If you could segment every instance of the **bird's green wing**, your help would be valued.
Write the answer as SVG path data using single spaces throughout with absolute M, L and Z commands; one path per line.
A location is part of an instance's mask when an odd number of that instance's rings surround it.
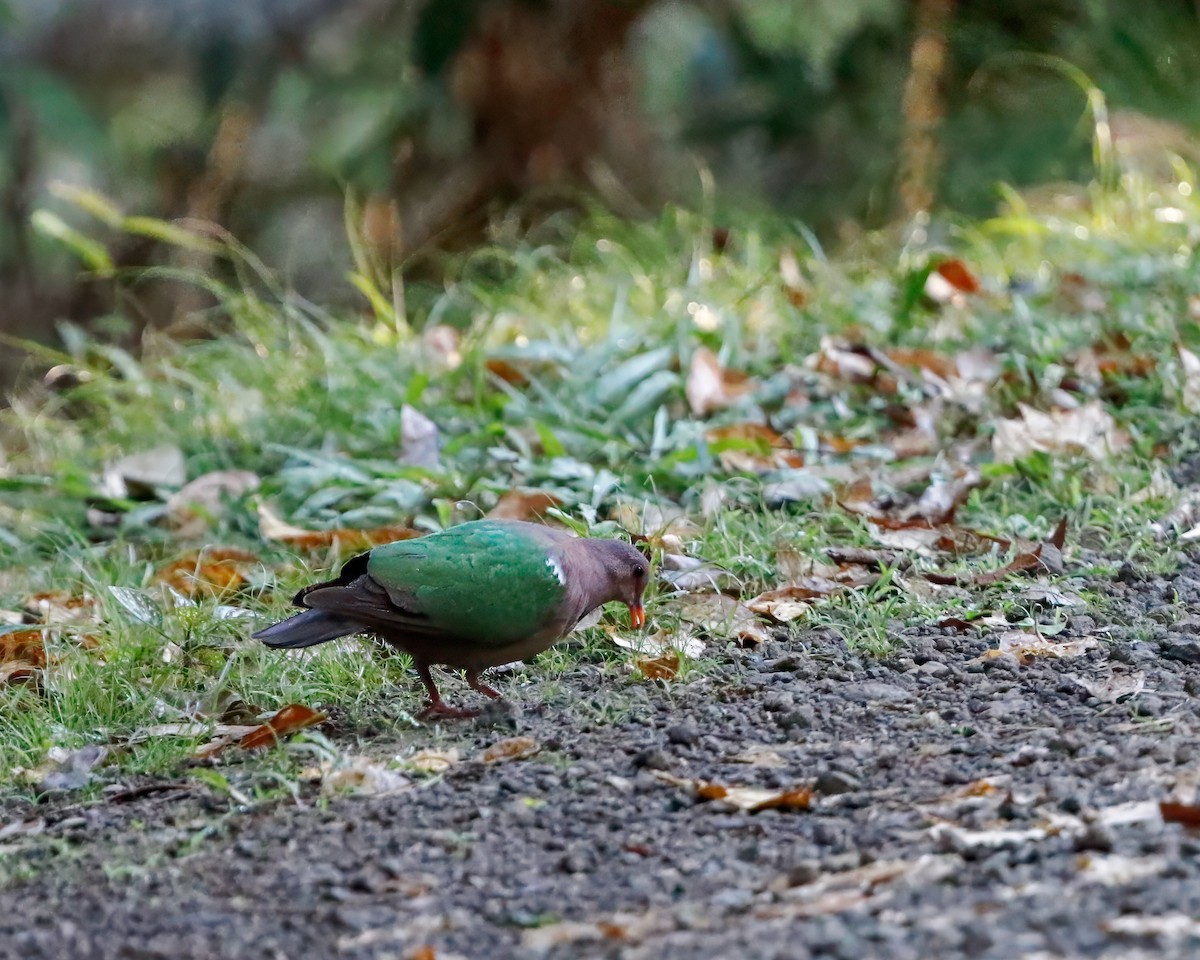
M 566 594 L 563 572 L 552 558 L 553 539 L 545 534 L 509 524 L 478 522 L 451 528 L 433 536 L 391 543 L 372 550 L 367 561 L 367 573 L 384 588 L 396 607 L 424 624 L 425 631 L 487 644 L 504 645 L 530 637 L 540 631 L 558 610 Z

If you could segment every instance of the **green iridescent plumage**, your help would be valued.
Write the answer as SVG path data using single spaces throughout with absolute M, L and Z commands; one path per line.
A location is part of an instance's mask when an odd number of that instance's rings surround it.
M 431 696 L 425 715 L 466 716 L 442 703 L 428 668 L 433 663 L 465 668 L 469 685 L 492 697 L 499 694 L 479 682 L 477 673 L 484 668 L 534 655 L 568 633 L 583 616 L 602 603 L 619 599 L 629 607 L 635 627 L 643 623 L 641 599 L 649 571 L 647 560 L 629 544 L 620 541 L 579 538 L 547 526 L 515 521 L 472 521 L 423 538 L 387 544 L 347 561 L 336 579 L 306 587 L 293 600 L 306 611 L 254 634 L 270 647 L 303 648 L 356 633 L 373 633 L 411 656 Z
M 492 521 L 480 521 L 451 528 L 435 536 L 396 542 L 371 550 L 366 571 L 386 589 L 396 604 L 428 617 L 431 625 L 449 637 L 471 638 L 482 644 L 506 646 L 538 632 L 565 597 L 566 588 L 548 559 L 541 527 L 531 531 Z

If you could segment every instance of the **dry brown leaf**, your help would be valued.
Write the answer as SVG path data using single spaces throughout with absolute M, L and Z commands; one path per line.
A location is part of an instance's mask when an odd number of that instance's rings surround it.
M 524 759 L 534 755 L 540 750 L 540 745 L 536 739 L 526 736 L 515 736 L 498 740 L 486 748 L 481 759 L 486 763 L 492 763 Z
M 812 600 L 830 596 L 842 592 L 848 588 L 846 584 L 819 577 L 808 577 L 763 593 L 746 602 L 746 607 L 753 612 L 768 616 L 780 622 L 788 622 L 802 616 L 809 608 Z
M 1097 638 L 1089 636 L 1070 640 L 1057 640 L 1045 637 L 1035 631 L 1019 630 L 1009 630 L 996 636 L 997 648 L 984 654 L 982 660 L 1008 653 L 1014 656 L 1023 664 L 1027 665 L 1033 662 L 1035 658 L 1050 657 L 1063 659 L 1078 657 L 1100 644 Z
M 880 378 L 876 360 L 868 348 L 850 345 L 838 338 L 826 337 L 822 339 L 819 352 L 806 358 L 805 365 L 819 373 L 851 383 L 876 385 L 884 393 L 895 393 L 896 385 L 894 378 Z
M 1160 813 L 1163 821 L 1169 823 L 1178 823 L 1193 829 L 1200 828 L 1200 806 L 1195 804 L 1171 801 L 1163 801 L 1159 803 Z
M 680 658 L 677 652 L 670 651 L 653 657 L 648 656 L 636 657 L 634 663 L 642 674 L 649 680 L 671 680 L 677 675 L 680 665 Z
M 21 660 L 0 662 L 0 687 L 8 685 L 28 682 L 37 678 L 41 669 L 27 661 Z
M 933 271 L 956 291 L 966 294 L 973 294 L 980 290 L 980 283 L 964 262 L 957 258 L 950 258 L 940 262 Z
M 0 664 L 19 663 L 32 668 L 45 667 L 47 660 L 44 632 L 41 628 L 8 632 L 0 635 Z
M 251 750 L 275 744 L 282 737 L 326 720 L 326 715 L 309 707 L 299 704 L 291 704 L 282 708 L 265 723 L 243 736 L 237 744 L 244 749 Z
M 1041 555 L 1042 549 L 1040 545 L 1033 550 L 1018 553 L 1010 562 L 1003 567 L 995 570 L 981 572 L 973 575 L 966 579 L 968 583 L 977 586 L 989 586 L 1006 580 L 1017 573 L 1036 569 L 1041 566 Z
M 193 553 L 156 571 L 156 579 L 176 590 L 185 597 L 217 596 L 234 592 L 247 583 L 249 568 L 259 563 L 259 559 L 252 554 L 239 548 L 211 547 Z
M 262 481 L 255 473 L 244 470 L 221 470 L 204 474 L 188 483 L 167 499 L 167 520 L 179 536 L 184 538 L 202 536 L 210 527 L 211 521 L 218 518 L 226 511 L 229 501 L 235 500 L 257 489 Z
M 492 374 L 507 383 L 514 385 L 525 385 L 528 381 L 528 375 L 505 359 L 492 357 L 486 360 L 485 365 L 487 370 Z
M 492 519 L 527 521 L 544 519 L 546 513 L 549 509 L 562 506 L 562 500 L 554 494 L 543 490 L 524 490 L 514 489 L 504 494 L 497 503 L 487 514 L 487 518 Z
M 96 600 L 89 594 L 76 595 L 65 591 L 52 591 L 34 594 L 23 603 L 23 614 L 33 622 L 56 625 L 93 623 L 96 619 Z
M 752 646 L 765 641 L 770 637 L 769 631 L 743 603 L 721 594 L 692 595 L 679 607 L 679 616 L 684 620 L 715 636 L 727 636 L 745 646 Z
M 735 402 L 738 398 L 752 391 L 756 385 L 748 375 L 722 367 L 716 355 L 708 348 L 700 347 L 693 354 L 685 386 L 685 392 L 692 414 L 698 417 L 704 417 Z
M 1098 400 L 1072 409 L 1060 409 L 1047 413 L 1019 403 L 1020 418 L 997 421 L 993 438 L 993 451 L 998 462 L 1011 463 L 1036 452 L 1086 457 L 1096 460 L 1105 459 L 1129 446 L 1129 435 L 1118 428 L 1114 420 Z
M 688 790 L 702 799 L 721 801 L 738 809 L 751 812 L 774 808 L 789 809 L 808 809 L 812 801 L 812 790 L 806 787 L 796 786 L 780 789 L 757 788 L 741 786 L 727 786 L 711 781 L 678 777 L 663 771 L 655 771 L 656 778 L 666 783 Z
M 264 539 L 281 542 L 298 551 L 309 551 L 333 548 L 340 552 L 360 552 L 389 542 L 416 538 L 424 535 L 421 531 L 402 525 L 390 525 L 367 530 L 342 528 L 318 531 L 309 531 L 285 522 L 262 503 L 258 508 L 261 535 Z

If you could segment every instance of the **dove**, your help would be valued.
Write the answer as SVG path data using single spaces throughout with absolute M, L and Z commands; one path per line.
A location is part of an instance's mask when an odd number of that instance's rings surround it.
M 480 711 L 449 706 L 441 697 L 429 668 L 442 665 L 464 669 L 469 686 L 492 699 L 501 695 L 479 679 L 481 670 L 535 655 L 568 634 L 582 617 L 603 604 L 616 600 L 627 605 L 634 628 L 644 626 L 643 593 L 649 578 L 649 563 L 640 551 L 622 540 L 576 537 L 566 531 L 523 521 L 482 520 L 466 522 L 426 536 L 385 544 L 347 560 L 335 579 L 304 587 L 292 600 L 305 611 L 252 634 L 272 648 L 298 649 L 361 633 L 373 634 L 411 657 L 430 698 L 419 719 L 471 717 Z

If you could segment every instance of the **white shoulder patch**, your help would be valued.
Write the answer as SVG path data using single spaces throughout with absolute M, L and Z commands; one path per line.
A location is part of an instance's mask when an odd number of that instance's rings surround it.
M 561 585 L 566 586 L 566 579 L 564 571 L 557 559 L 553 556 L 548 556 L 546 562 L 547 567 L 553 572 Z

